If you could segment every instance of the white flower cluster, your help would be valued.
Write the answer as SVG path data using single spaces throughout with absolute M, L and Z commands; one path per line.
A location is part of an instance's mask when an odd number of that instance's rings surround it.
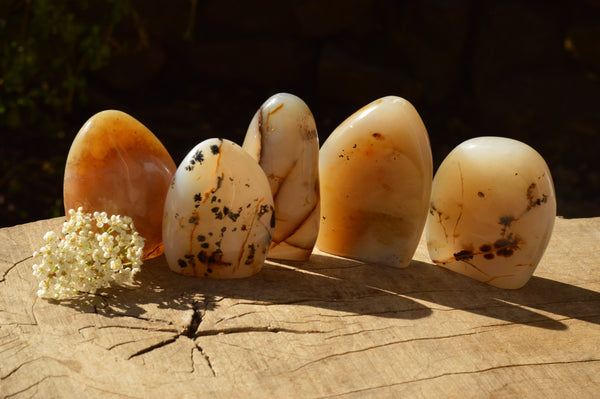
M 106 212 L 84 213 L 81 207 L 76 211 L 70 209 L 68 221 L 63 224 L 62 237 L 51 230 L 44 235 L 45 245 L 38 251 L 34 253 L 34 257 L 42 257 L 41 263 L 33 265 L 33 274 L 40 280 L 38 296 L 60 299 L 71 297 L 82 292 L 93 292 L 97 289 L 107 287 L 113 281 L 119 284 L 130 281 L 139 270 L 143 253 L 144 240 L 135 229 L 131 218 L 126 216 L 107 216 Z

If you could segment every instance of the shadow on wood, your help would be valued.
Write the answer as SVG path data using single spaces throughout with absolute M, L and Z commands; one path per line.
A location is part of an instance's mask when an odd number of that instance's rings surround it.
M 217 308 L 222 298 L 230 298 L 265 305 L 295 305 L 325 309 L 352 314 L 411 320 L 430 316 L 432 312 L 451 309 L 464 311 L 498 320 L 496 324 L 513 323 L 553 330 L 565 330 L 566 325 L 548 313 L 600 324 L 595 308 L 600 300 L 600 293 L 556 281 L 534 276 L 525 287 L 518 290 L 504 290 L 484 284 L 429 263 L 413 260 L 408 268 L 400 269 L 315 253 L 308 262 L 279 261 L 269 260 L 261 272 L 251 278 L 235 280 L 216 280 L 181 276 L 170 271 L 163 256 L 146 262 L 136 279 L 136 287 L 113 287 L 93 295 L 88 295 L 60 303 L 80 311 L 112 315 L 142 317 L 148 312 L 148 305 L 155 309 L 172 310 L 192 310 L 200 308 L 205 312 Z
M 313 254 L 309 263 L 297 266 L 320 273 L 334 279 L 343 279 L 358 285 L 363 285 L 389 294 L 431 303 L 431 310 L 440 305 L 446 308 L 457 309 L 508 322 L 555 330 L 567 329 L 565 324 L 555 318 L 544 314 L 549 313 L 600 324 L 600 320 L 597 315 L 597 305 L 600 300 L 600 293 L 549 279 L 535 276 L 520 290 L 504 290 L 473 280 L 430 263 L 413 260 L 408 268 L 400 269 L 370 264 L 348 259 L 338 258 L 333 262 L 330 256 Z
M 114 287 L 69 300 L 63 300 L 57 303 L 71 307 L 81 312 L 123 316 L 144 317 L 150 304 L 152 309 L 177 310 L 189 310 L 201 303 L 204 311 L 212 310 L 219 306 L 219 301 L 223 298 L 230 298 L 263 305 L 296 305 L 327 309 L 348 313 L 405 319 L 417 319 L 429 316 L 432 311 L 426 306 L 405 296 L 381 289 L 377 284 L 370 284 L 346 277 L 343 272 L 338 276 L 329 275 L 320 271 L 312 271 L 312 260 L 304 267 L 300 264 L 267 261 L 261 272 L 254 276 L 244 279 L 222 280 L 182 276 L 170 271 L 163 256 L 155 259 L 145 262 L 140 273 L 136 275 L 135 287 Z M 340 272 L 345 271 L 350 276 L 354 275 L 353 268 L 366 269 L 367 265 L 354 263 L 348 260 L 351 267 L 342 266 Z M 310 259 L 319 260 L 318 255 Z

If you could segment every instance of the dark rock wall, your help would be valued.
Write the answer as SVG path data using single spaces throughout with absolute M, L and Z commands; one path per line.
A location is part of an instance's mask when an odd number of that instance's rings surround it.
M 338 124 L 357 109 L 375 99 L 390 94 L 405 97 L 417 107 L 429 131 L 436 167 L 451 149 L 467 138 L 484 135 L 499 135 L 519 139 L 533 146 L 547 159 L 555 179 L 560 214 L 568 217 L 600 216 L 600 169 L 596 161 L 600 132 L 600 1 L 558 1 L 382 0 L 280 1 L 186 0 L 156 1 L 134 0 L 134 17 L 115 34 L 122 49 L 111 65 L 93 77 L 86 113 L 106 108 L 121 108 L 141 120 L 165 143 L 177 163 L 197 143 L 209 137 L 224 136 L 240 143 L 254 112 L 269 95 L 284 91 L 301 96 L 314 111 L 321 143 Z

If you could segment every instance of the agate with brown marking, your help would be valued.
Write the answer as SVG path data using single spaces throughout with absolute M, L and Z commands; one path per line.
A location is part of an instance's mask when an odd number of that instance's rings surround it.
M 200 143 L 191 150 L 178 167 L 168 192 L 163 215 L 163 235 L 166 261 L 172 271 L 189 276 L 216 278 L 241 278 L 251 276 L 261 270 L 270 245 L 275 221 L 272 196 L 266 176 L 256 161 L 236 143 L 225 139 L 211 138 Z
M 477 280 L 502 288 L 516 289 L 522 286 L 529 280 L 543 255 L 552 233 L 556 214 L 556 197 L 549 169 L 541 155 L 528 145 L 512 139 L 500 137 L 479 137 L 464 142 L 455 148 L 441 164 L 434 178 L 426 231 L 429 254 L 434 263 Z
M 144 256 L 145 260 L 163 254 L 162 236 L 162 218 L 164 203 L 171 179 L 176 169 L 176 165 L 163 145 L 149 129 L 133 117 L 123 112 L 115 110 L 106 110 L 93 115 L 82 127 L 72 143 L 66 163 L 63 188 L 65 210 L 83 208 L 85 212 L 103 211 L 110 215 L 126 215 L 132 217 L 137 230 L 145 239 Z
M 268 257 L 293 260 L 307 260 L 311 254 L 317 237 L 319 226 L 319 192 L 318 169 L 319 145 L 315 121 L 310 110 L 303 100 L 291 94 L 279 93 L 269 98 L 260 108 L 249 125 L 243 146 L 258 162 L 267 175 L 274 199 L 276 220 L 274 235 Z
M 316 246 L 321 250 L 333 254 L 365 261 L 398 267 L 407 267 L 417 247 L 427 215 L 432 177 L 432 156 L 426 129 L 417 111 L 408 101 L 399 97 L 389 96 L 370 103 L 355 113 L 338 126 L 325 142 L 320 151 L 321 224 Z

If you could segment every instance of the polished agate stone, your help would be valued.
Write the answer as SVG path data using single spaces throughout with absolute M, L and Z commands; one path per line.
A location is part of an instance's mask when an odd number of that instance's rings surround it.
M 433 263 L 497 287 L 513 289 L 522 287 L 531 277 L 545 250 L 551 236 L 556 214 L 556 197 L 550 172 L 543 158 L 533 148 L 516 140 L 499 137 L 479 137 L 464 142 L 451 151 L 439 167 L 433 182 L 430 208 L 426 228 L 428 250 Z
M 431 151 L 427 131 L 417 111 L 408 101 L 400 97 L 390 96 L 372 102 L 356 112 L 335 129 L 320 149 L 321 224 L 316 246 L 324 252 L 365 261 L 398 267 L 407 267 L 417 247 L 427 215 L 433 170 Z
M 273 200 L 268 180 L 258 163 L 240 146 L 228 140 L 212 138 L 204 141 L 193 148 L 178 167 L 167 194 L 163 217 L 163 238 L 166 259 L 170 269 L 182 275 L 218 278 L 242 278 L 260 272 L 270 245 L 275 223 Z
M 147 127 L 131 116 L 118 110 L 106 110 L 93 115 L 82 127 L 75 138 L 68 153 L 65 170 L 63 191 L 65 211 L 82 207 L 85 212 L 103 211 L 109 214 L 131 216 L 140 235 L 145 238 L 144 259 L 155 257 L 163 253 L 161 227 L 164 202 L 170 182 L 177 167 L 168 152 L 155 135 Z
M 266 174 L 269 181 L 274 200 L 276 220 L 273 238 L 267 257 L 294 260 L 307 260 L 311 254 L 317 237 L 319 226 L 319 187 L 318 172 L 319 142 L 314 118 L 310 110 L 303 100 L 291 94 L 279 93 L 269 98 L 257 111 L 248 128 L 243 146 L 259 163 Z

